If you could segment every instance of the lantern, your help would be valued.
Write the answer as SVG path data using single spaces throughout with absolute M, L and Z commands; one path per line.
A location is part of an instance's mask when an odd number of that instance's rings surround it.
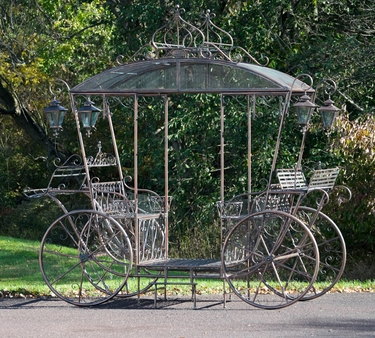
M 87 129 L 88 136 L 90 133 L 91 129 L 95 129 L 95 125 L 100 112 L 100 109 L 99 109 L 93 105 L 93 102 L 88 99 L 84 104 L 85 105 L 77 110 L 82 124 L 83 128 Z
M 293 104 L 293 107 L 295 107 L 297 111 L 297 115 L 299 124 L 304 126 L 307 125 L 310 119 L 311 114 L 312 110 L 316 107 L 316 105 L 310 101 L 310 97 L 305 93 L 304 95 L 300 97 L 299 101 L 297 103 Z
M 50 102 L 50 106 L 46 107 L 43 111 L 49 124 L 50 128 L 54 131 L 54 135 L 57 136 L 60 130 L 62 130 L 62 125 L 64 118 L 65 113 L 68 109 L 60 105 L 61 102 L 55 99 Z
M 332 104 L 334 103 L 329 97 L 329 99 L 325 101 L 323 106 L 317 109 L 321 114 L 323 126 L 326 130 L 327 129 L 331 128 L 337 116 L 338 112 L 340 109 Z

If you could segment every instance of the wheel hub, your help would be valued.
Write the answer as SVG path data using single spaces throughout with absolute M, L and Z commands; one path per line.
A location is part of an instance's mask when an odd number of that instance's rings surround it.
M 267 255 L 264 259 L 265 263 L 272 263 L 274 259 L 272 255 L 268 256 Z
M 81 253 L 79 257 L 80 258 L 80 262 L 83 263 L 88 261 L 89 259 L 89 255 L 86 253 Z

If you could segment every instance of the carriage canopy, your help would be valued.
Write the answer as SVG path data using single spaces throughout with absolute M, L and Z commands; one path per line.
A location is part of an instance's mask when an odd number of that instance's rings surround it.
M 90 78 L 72 89 L 71 93 L 92 94 L 106 93 L 111 94 L 124 94 L 128 93 L 149 94 L 190 93 L 235 93 L 240 92 L 266 94 L 278 94 L 287 92 L 300 93 L 309 87 L 299 80 L 289 75 L 271 68 L 259 65 L 240 62 L 238 63 L 222 60 L 196 58 L 192 59 L 188 58 L 177 59 L 167 58 L 169 59 L 147 60 L 123 65 L 105 71 Z

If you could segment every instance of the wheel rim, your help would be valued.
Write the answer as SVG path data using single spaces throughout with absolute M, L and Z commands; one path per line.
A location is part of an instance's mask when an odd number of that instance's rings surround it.
M 279 211 L 263 211 L 251 215 L 240 221 L 229 233 L 223 245 L 222 260 L 224 276 L 233 292 L 243 300 L 251 305 L 262 308 L 275 309 L 291 305 L 302 297 L 311 287 L 318 273 L 319 261 L 319 252 L 313 236 L 305 224 L 292 215 Z

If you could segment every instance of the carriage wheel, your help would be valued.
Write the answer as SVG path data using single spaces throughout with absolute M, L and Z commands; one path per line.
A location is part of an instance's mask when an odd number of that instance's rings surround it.
M 310 229 L 318 245 L 320 257 L 320 263 L 318 275 L 313 286 L 309 291 L 301 300 L 310 300 L 318 297 L 329 291 L 337 282 L 341 277 L 344 271 L 346 262 L 346 248 L 344 239 L 338 227 L 327 215 L 312 208 L 302 206 L 297 209 L 296 217 L 304 222 Z
M 77 210 L 65 214 L 52 223 L 46 232 L 42 240 L 39 257 L 40 268 L 44 279 L 48 286 L 54 294 L 69 303 L 80 306 L 89 306 L 102 303 L 114 297 L 124 286 L 132 266 L 132 253 L 130 241 L 126 233 L 119 223 L 112 218 L 100 212 L 92 210 Z
M 312 286 L 318 273 L 319 263 L 319 251 L 313 235 L 305 224 L 292 215 L 279 211 L 266 210 L 248 216 L 235 225 L 224 241 L 222 255 L 222 263 L 224 276 L 233 292 L 241 299 L 251 305 L 266 309 L 278 309 L 292 304 L 302 298 Z

